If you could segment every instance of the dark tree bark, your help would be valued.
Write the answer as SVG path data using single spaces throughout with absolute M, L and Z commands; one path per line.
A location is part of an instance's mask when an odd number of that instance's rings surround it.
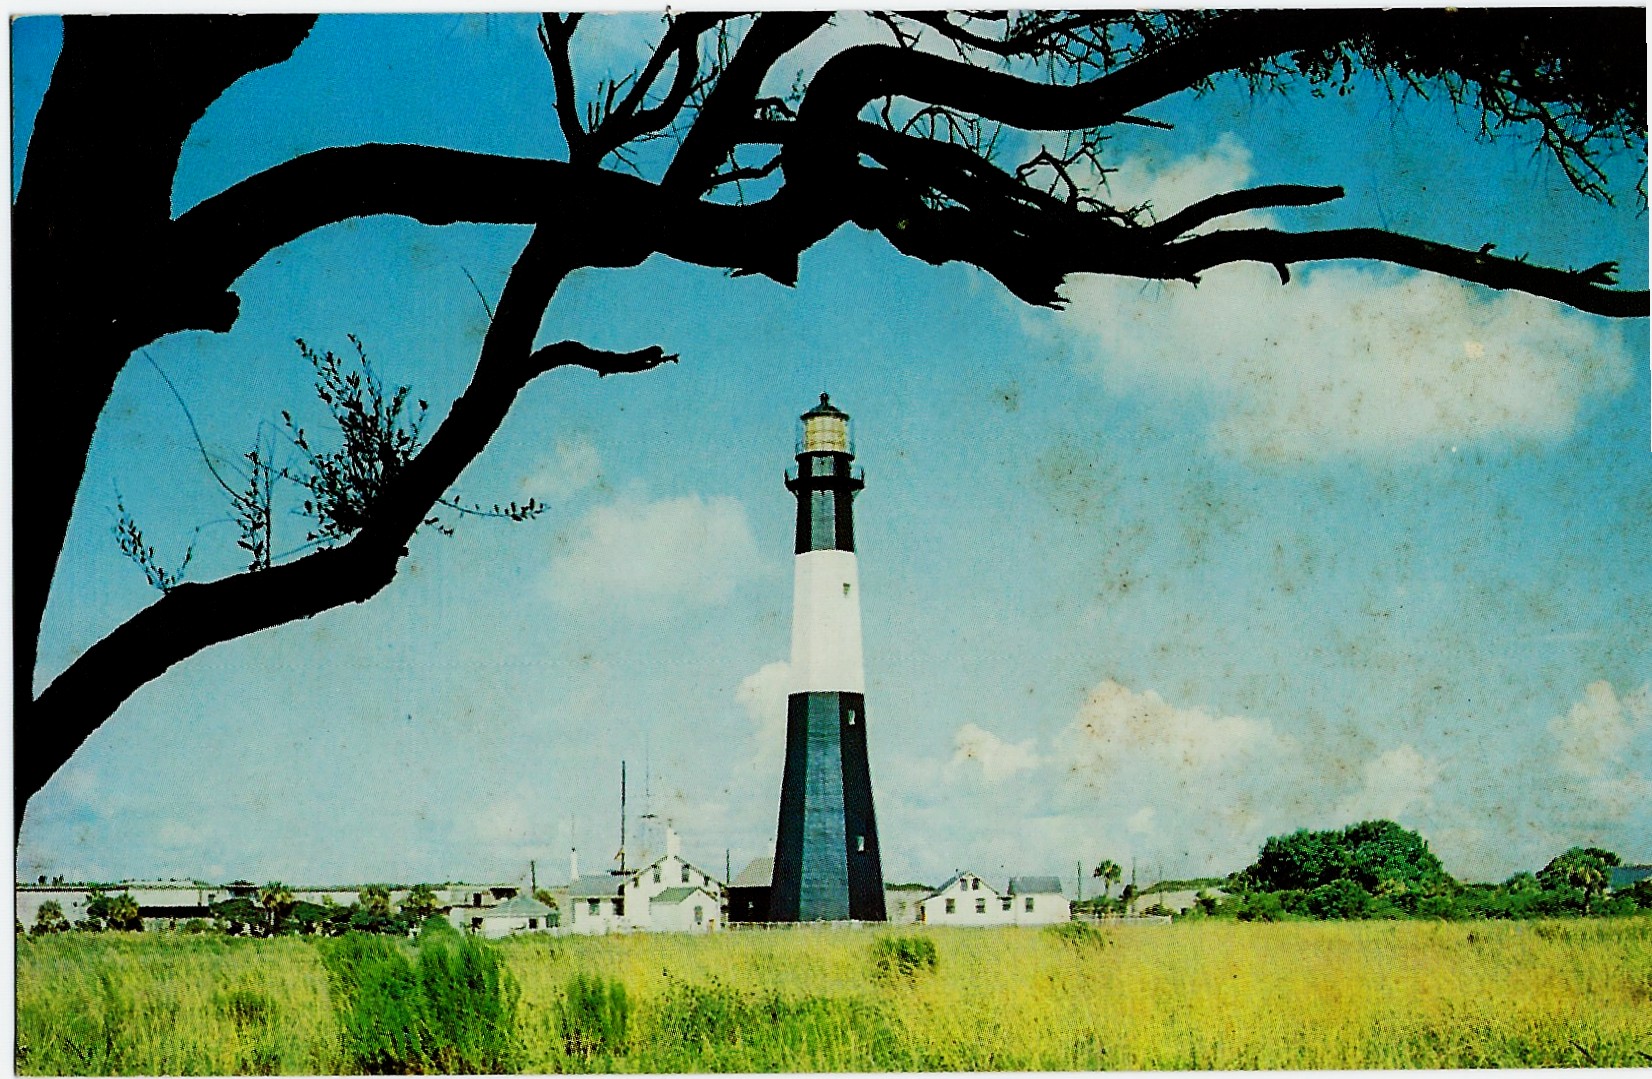
M 13 212 L 15 485 L 14 579 L 16 823 L 30 798 L 134 690 L 205 647 L 374 596 L 393 580 L 410 538 L 468 463 L 481 453 L 528 382 L 553 367 L 583 366 L 601 375 L 645 371 L 676 358 L 657 348 L 615 355 L 569 341 L 534 350 L 534 335 L 562 280 L 580 266 L 635 266 L 651 254 L 795 284 L 800 254 L 847 222 L 879 233 L 912 258 L 977 265 L 1029 304 L 1059 305 L 1062 281 L 1074 271 L 1193 281 L 1208 268 L 1242 260 L 1271 264 L 1288 283 L 1292 264 L 1345 258 L 1387 261 L 1618 317 L 1646 315 L 1648 293 L 1617 290 L 1612 262 L 1577 271 L 1539 266 L 1366 227 L 1302 233 L 1256 228 L 1191 236 L 1191 229 L 1246 210 L 1313 205 L 1341 197 L 1341 188 L 1280 185 L 1212 195 L 1156 222 L 1085 193 L 1057 157 L 1007 170 L 961 132 L 977 121 L 1078 132 L 1142 120 L 1134 112 L 1228 72 L 1264 82 L 1294 77 L 1322 84 L 1357 69 L 1442 88 L 1498 125 L 1527 125 L 1583 191 L 1600 190 L 1593 156 L 1604 141 L 1645 145 L 1643 15 L 1610 9 L 1539 12 L 1366 11 L 879 15 L 897 44 L 851 46 L 824 63 L 797 102 L 762 98 L 762 84 L 783 57 L 827 23 L 826 13 L 768 13 L 755 18 L 725 63 L 705 48 L 726 18 L 692 13 L 672 20 L 628 87 L 582 121 L 569 42 L 582 17 L 545 15 L 540 36 L 557 96 L 547 115 L 566 135 L 568 161 L 514 159 L 421 146 L 367 145 L 309 152 L 241 182 L 174 218 L 169 200 L 180 149 L 195 121 L 240 76 L 291 57 L 314 21 L 309 16 L 68 18 L 61 57 L 40 110 Z M 433 224 L 477 222 L 531 225 L 465 390 L 427 444 L 375 499 L 368 523 L 341 545 L 256 572 L 177 586 L 85 652 L 37 696 L 33 689 L 41 620 L 98 417 L 124 364 L 141 346 L 180 329 L 229 330 L 239 313 L 232 282 L 272 249 L 331 222 L 384 213 Z M 685 124 L 675 156 L 656 182 L 603 167 L 611 154 Z M 728 184 L 780 176 L 770 197 L 742 206 L 705 198 Z M 1043 62 L 1066 77 L 1043 83 L 998 60 Z M 1026 181 L 1036 167 L 1053 169 L 1068 187 L 1065 196 Z M 937 56 L 910 48 L 919 34 L 937 35 L 956 55 Z M 903 124 L 875 106 L 898 98 L 918 111 Z

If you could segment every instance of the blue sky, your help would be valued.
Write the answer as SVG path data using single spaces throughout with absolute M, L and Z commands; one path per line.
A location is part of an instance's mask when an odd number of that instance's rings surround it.
M 792 502 L 781 484 L 799 414 L 825 389 L 851 414 L 868 485 L 858 504 L 871 760 L 887 877 L 937 882 L 963 866 L 991 875 L 1061 873 L 1108 856 L 1150 877 L 1236 870 L 1274 832 L 1386 815 L 1421 831 L 1458 876 L 1499 878 L 1582 842 L 1652 861 L 1652 585 L 1647 328 L 1375 265 L 1309 267 L 1284 288 L 1266 267 L 1213 271 L 1199 287 L 1075 278 L 1065 312 L 1031 311 L 975 270 L 918 264 L 849 228 L 806 253 L 797 289 L 653 259 L 632 271 L 582 271 L 554 299 L 540 336 L 681 353 L 681 364 L 625 379 L 562 371 L 532 384 L 457 493 L 482 502 L 539 497 L 551 510 L 532 524 L 462 521 L 455 538 L 421 533 L 393 586 L 371 602 L 210 649 L 138 692 L 32 803 L 23 825 L 18 873 L 104 879 L 156 875 L 301 881 L 482 879 L 559 878 L 574 843 L 592 868 L 616 849 L 619 761 L 629 760 L 635 806 L 674 820 L 690 857 L 719 868 L 767 852 L 777 814 L 790 602 Z M 1149 109 L 1174 131 L 1127 130 L 1106 146 L 1116 196 L 1170 211 L 1213 191 L 1269 182 L 1343 183 L 1346 200 L 1272 218 L 1289 227 L 1366 223 L 1567 266 L 1621 258 L 1625 285 L 1646 287 L 1648 228 L 1631 192 L 1640 162 L 1614 162 L 1623 206 L 1586 202 L 1526 143 L 1477 141 L 1474 118 L 1362 84 L 1347 98 L 1251 97 L 1231 85 Z M 147 351 L 178 385 L 211 451 L 234 460 L 282 409 L 324 427 L 295 338 L 338 350 L 356 333 L 387 380 L 410 384 L 439 418 L 466 380 L 488 317 L 468 279 L 496 298 L 526 230 L 371 219 L 328 227 L 270 254 L 239 281 L 243 315 L 231 334 L 174 334 Z M 470 15 L 323 18 L 290 62 L 246 77 L 213 106 L 187 143 L 173 197 L 178 210 L 296 152 L 364 141 L 417 141 L 497 153 L 560 156 L 547 73 L 529 19 Z M 153 367 L 137 359 L 121 377 L 97 434 L 41 642 L 41 681 L 155 596 L 110 535 L 117 492 L 165 559 L 194 544 L 194 580 L 237 569 L 233 529 L 178 405 Z M 22 150 L 58 44 L 54 19 L 13 23 L 16 144 Z M 637 16 L 587 20 L 580 71 L 624 71 L 658 23 Z M 278 520 L 277 550 L 303 538 L 302 518 Z M 829 40 L 867 33 L 851 16 Z

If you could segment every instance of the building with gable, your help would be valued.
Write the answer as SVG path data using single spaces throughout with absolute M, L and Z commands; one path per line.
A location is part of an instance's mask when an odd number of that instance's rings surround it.
M 918 903 L 918 921 L 928 925 L 959 926 L 1045 925 L 1071 920 L 1070 903 L 1063 894 L 1058 878 L 1051 876 L 1026 876 L 1010 878 L 1006 889 L 1001 891 L 991 886 L 978 873 L 960 872 Z
M 712 932 L 722 928 L 725 884 L 715 876 L 681 857 L 679 836 L 668 826 L 666 830 L 666 853 L 645 866 L 619 874 L 579 877 L 576 861 L 571 867 L 568 908 L 560 923 L 564 932 L 587 934 L 644 931 Z

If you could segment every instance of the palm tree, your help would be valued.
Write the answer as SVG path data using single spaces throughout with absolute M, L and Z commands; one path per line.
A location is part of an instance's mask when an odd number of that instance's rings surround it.
M 290 912 L 295 902 L 292 892 L 281 882 L 270 882 L 259 891 L 259 903 L 267 913 L 268 919 L 267 934 L 275 934 L 281 920 Z
M 36 935 L 62 932 L 69 929 L 69 924 L 63 913 L 61 905 L 57 900 L 46 900 L 37 911 L 35 924 L 30 933 Z
M 440 904 L 432 886 L 422 883 L 414 886 L 400 904 L 400 910 L 403 916 L 409 919 L 411 925 L 417 926 L 439 909 Z
M 387 886 L 380 884 L 372 884 L 364 887 L 359 894 L 359 902 L 362 909 L 369 914 L 378 918 L 389 918 L 391 914 L 391 892 Z
M 110 928 L 120 930 L 141 931 L 142 925 L 138 901 L 128 891 L 111 898 L 108 908 L 107 919 Z
M 1105 895 L 1110 898 L 1110 890 L 1112 885 L 1121 879 L 1122 871 L 1119 864 L 1109 859 L 1101 861 L 1094 869 L 1092 876 L 1103 881 Z

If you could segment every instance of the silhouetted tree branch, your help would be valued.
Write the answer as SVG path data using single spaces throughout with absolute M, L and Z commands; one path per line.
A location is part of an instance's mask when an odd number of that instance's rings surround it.
M 752 18 L 690 13 L 670 18 L 633 76 L 599 84 L 583 110 L 570 45 L 583 16 L 546 14 L 538 27 L 568 160 L 527 160 L 405 144 L 333 147 L 297 156 L 231 186 L 174 219 L 170 199 L 180 150 L 196 119 L 240 76 L 287 59 L 309 31 L 309 17 L 71 18 L 31 143 L 14 209 L 14 386 L 18 401 L 54 401 L 51 423 L 30 424 L 14 497 L 31 514 L 15 545 L 17 810 L 135 688 L 206 646 L 373 596 L 392 580 L 410 537 L 493 436 L 526 383 L 552 369 L 579 365 L 600 375 L 644 371 L 677 358 L 658 348 L 612 354 L 569 341 L 534 349 L 534 338 L 562 281 L 579 267 L 632 267 L 652 255 L 795 284 L 801 254 L 846 223 L 877 232 L 910 257 L 978 266 L 1027 303 L 1058 306 L 1065 277 L 1076 272 L 1194 281 L 1214 266 L 1249 260 L 1277 268 L 1341 258 L 1386 261 L 1619 317 L 1647 314 L 1647 292 L 1617 290 L 1613 262 L 1569 271 L 1372 228 L 1194 230 L 1243 211 L 1311 206 L 1340 197 L 1341 188 L 1283 184 L 1212 194 L 1158 218 L 1108 197 L 1100 155 L 1108 127 L 1157 123 L 1140 110 L 1228 76 L 1262 87 L 1341 86 L 1362 72 L 1475 109 L 1486 132 L 1526 131 L 1586 194 L 1607 195 L 1598 156 L 1615 146 L 1645 147 L 1643 15 L 1632 10 L 1318 11 L 887 13 L 877 16 L 897 43 L 842 47 L 786 97 L 764 89 L 787 55 L 830 21 L 824 12 L 770 12 Z M 376 491 L 358 529 L 338 546 L 206 584 L 180 583 L 79 657 L 36 698 L 32 689 L 42 616 L 98 415 L 129 356 L 161 335 L 186 329 L 229 330 L 239 313 L 233 281 L 272 250 L 324 225 L 369 215 L 401 215 L 426 224 L 513 223 L 532 228 L 491 319 L 470 383 L 439 426 Z M 1065 134 L 1016 168 L 994 160 L 999 129 Z M 671 136 L 680 140 L 654 179 L 604 166 L 637 161 L 627 147 Z M 719 199 L 729 182 L 760 182 L 763 197 L 739 206 Z M 72 386 L 56 365 L 74 356 Z

